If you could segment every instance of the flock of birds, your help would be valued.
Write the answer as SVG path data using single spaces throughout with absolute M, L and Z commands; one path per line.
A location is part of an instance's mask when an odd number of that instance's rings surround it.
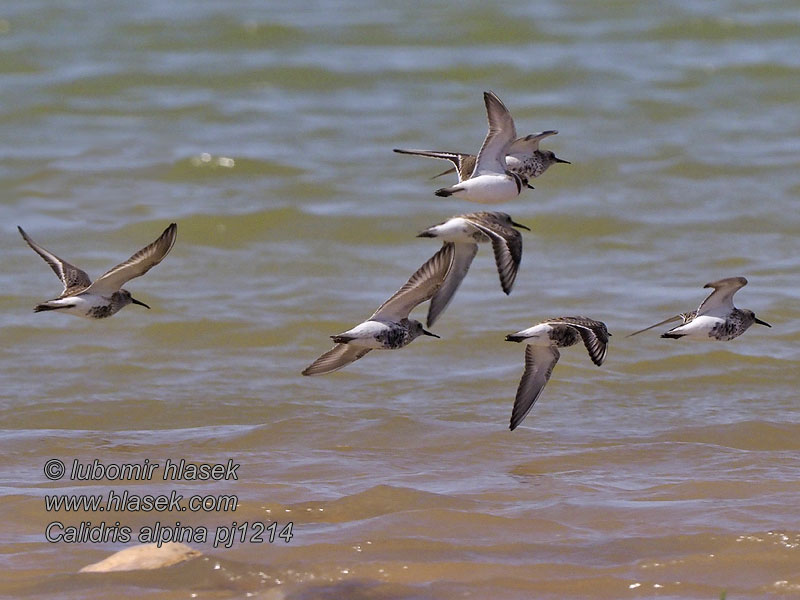
M 422 232 L 418 236 L 442 239 L 442 247 L 411 276 L 408 281 L 366 320 L 345 332 L 331 336 L 336 345 L 303 370 L 302 375 L 319 375 L 341 369 L 375 349 L 396 349 L 404 347 L 421 335 L 437 337 L 408 315 L 416 307 L 430 299 L 426 324 L 430 328 L 450 303 L 476 255 L 480 243 L 491 243 L 503 292 L 511 292 L 522 257 L 522 237 L 518 229 L 530 230 L 504 213 L 482 211 L 455 216 Z M 559 132 L 551 130 L 518 138 L 512 116 L 500 99 L 491 91 L 483 93 L 488 121 L 488 132 L 477 156 L 468 153 L 395 149 L 399 153 L 423 156 L 452 161 L 454 167 L 436 176 L 456 172 L 458 184 L 436 190 L 436 196 L 461 198 L 467 201 L 492 204 L 513 200 L 527 188 L 530 180 L 541 175 L 554 163 L 570 163 L 538 147 L 541 140 Z M 526 343 L 524 372 L 518 387 L 510 421 L 510 429 L 514 430 L 528 414 L 544 389 L 560 356 L 558 349 L 583 342 L 593 363 L 600 367 L 606 356 L 610 333 L 603 322 L 582 316 L 550 318 L 534 326 L 506 336 L 506 341 Z M 754 323 L 770 326 L 751 311 L 733 307 L 733 294 L 748 282 L 744 277 L 733 277 L 705 284 L 714 290 L 695 311 L 680 314 L 629 335 L 634 335 L 681 318 L 684 323 L 662 334 L 666 338 L 688 338 L 727 341 L 740 335 Z
M 511 292 L 522 257 L 522 237 L 519 229 L 530 230 L 502 212 L 482 211 L 458 215 L 423 231 L 419 236 L 441 239 L 442 247 L 415 272 L 401 288 L 383 303 L 367 320 L 340 334 L 331 336 L 336 345 L 303 370 L 302 375 L 321 375 L 341 369 L 375 349 L 400 349 L 421 335 L 439 337 L 408 316 L 419 305 L 430 300 L 426 325 L 431 328 L 451 302 L 482 242 L 492 244 L 502 290 L 507 294 Z M 550 130 L 517 138 L 514 122 L 507 108 L 493 92 L 483 93 L 488 117 L 488 132 L 478 154 L 394 149 L 399 153 L 424 156 L 451 161 L 455 166 L 436 177 L 456 172 L 459 182 L 435 191 L 436 196 L 451 196 L 478 203 L 498 203 L 513 200 L 530 186 L 528 182 L 544 173 L 552 164 L 569 162 L 539 148 L 540 141 L 559 132 Z M 20 226 L 19 231 L 26 243 L 50 265 L 65 287 L 60 297 L 37 304 L 33 311 L 57 311 L 94 319 L 110 317 L 130 303 L 150 308 L 121 287 L 161 262 L 175 244 L 178 226 L 172 222 L 156 240 L 92 282 L 85 272 L 61 259 L 33 241 Z M 512 431 L 523 421 L 542 392 L 560 356 L 558 349 L 583 342 L 593 363 L 600 367 L 606 356 L 610 333 L 603 322 L 582 316 L 550 318 L 534 326 L 506 336 L 507 341 L 526 343 L 525 365 L 512 410 L 510 425 Z M 677 320 L 683 321 L 660 337 L 728 341 L 744 333 L 753 323 L 771 327 L 749 310 L 733 306 L 734 293 L 748 283 L 744 277 L 732 277 L 705 284 L 714 291 L 693 311 L 680 314 L 633 333 L 628 337 Z

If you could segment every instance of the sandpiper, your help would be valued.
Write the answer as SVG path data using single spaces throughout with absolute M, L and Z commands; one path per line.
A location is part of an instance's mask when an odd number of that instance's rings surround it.
M 528 184 L 527 178 L 508 170 L 505 160 L 509 148 L 516 138 L 516 132 L 513 120 L 509 112 L 502 102 L 492 91 L 484 92 L 484 99 L 486 107 L 489 127 L 482 146 L 477 156 L 475 166 L 471 175 L 454 186 L 439 189 L 434 193 L 439 197 L 448 197 L 453 195 L 469 201 L 488 203 L 497 203 L 515 199 Z
M 663 333 L 660 337 L 675 339 L 685 337 L 689 339 L 705 340 L 728 341 L 740 336 L 754 323 L 770 327 L 771 325 L 757 318 L 752 310 L 736 308 L 733 304 L 733 297 L 736 292 L 748 283 L 746 277 L 730 277 L 705 284 L 704 288 L 713 288 L 714 290 L 700 305 L 697 310 L 676 315 L 646 328 L 627 335 L 630 337 L 651 329 L 680 319 L 683 323 Z
M 522 237 L 515 227 L 531 231 L 527 226 L 517 223 L 506 213 L 481 211 L 452 217 L 446 221 L 423 231 L 418 237 L 440 238 L 445 245 L 450 244 L 454 246 L 452 267 L 448 273 L 443 284 L 431 300 L 427 317 L 427 326 L 431 327 L 450 302 L 465 276 L 478 250 L 478 243 L 491 242 L 502 288 L 505 293 L 509 294 L 515 280 L 522 255 Z
M 515 139 L 509 148 L 505 157 L 506 165 L 509 171 L 517 174 L 529 180 L 540 176 L 552 165 L 556 163 L 572 164 L 570 162 L 559 158 L 551 151 L 545 151 L 539 150 L 539 142 L 546 137 L 558 134 L 558 130 L 549 130 Z M 422 156 L 451 161 L 455 166 L 432 177 L 436 178 L 453 172 L 457 173 L 459 182 L 469 179 L 473 172 L 477 159 L 476 155 L 466 153 L 441 151 L 406 149 L 393 149 L 397 153 Z
M 149 309 L 148 305 L 133 298 L 127 290 L 121 288 L 127 281 L 144 274 L 163 259 L 171 249 L 176 239 L 177 225 L 173 223 L 168 226 L 157 240 L 137 252 L 127 260 L 112 268 L 93 283 L 85 272 L 58 257 L 34 242 L 19 225 L 18 230 L 28 245 L 46 261 L 64 285 L 64 291 L 58 298 L 41 303 L 34 308 L 34 312 L 56 310 L 82 317 L 99 319 L 112 316 L 121 309 L 131 303 L 143 306 Z
M 525 356 L 525 369 L 518 387 L 510 421 L 510 430 L 514 430 L 525 418 L 542 392 L 560 356 L 558 348 L 572 346 L 582 339 L 592 361 L 599 367 L 606 357 L 609 334 L 604 323 L 588 318 L 579 316 L 554 318 L 542 322 L 530 328 L 506 336 L 506 341 L 523 342 L 527 344 Z
M 430 299 L 442 285 L 452 265 L 454 249 L 452 245 L 445 245 L 418 269 L 401 288 L 380 306 L 370 318 L 347 331 L 331 337 L 336 344 L 332 349 L 324 353 L 303 371 L 302 375 L 319 375 L 337 370 L 359 359 L 373 349 L 398 349 L 407 345 L 420 335 L 439 337 L 423 328 L 419 321 L 407 318 L 411 311 L 418 305 Z

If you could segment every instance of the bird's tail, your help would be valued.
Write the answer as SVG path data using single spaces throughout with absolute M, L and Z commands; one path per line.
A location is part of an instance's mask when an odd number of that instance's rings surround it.
M 457 190 L 451 187 L 447 188 L 441 188 L 435 191 L 435 195 L 441 197 L 448 197 L 452 195 Z
M 55 305 L 47 303 L 37 305 L 34 309 L 34 312 L 38 312 L 56 310 L 60 309 L 71 308 L 75 306 L 74 304 L 66 305 L 63 304 Z
M 524 341 L 528 337 L 516 334 L 510 334 L 505 337 L 506 342 L 507 341 L 516 342 L 520 342 Z

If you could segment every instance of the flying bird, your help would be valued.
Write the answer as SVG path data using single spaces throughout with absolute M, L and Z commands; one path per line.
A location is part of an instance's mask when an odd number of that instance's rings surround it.
M 746 277 L 730 277 L 705 284 L 704 288 L 713 288 L 713 292 L 693 311 L 676 315 L 628 335 L 630 337 L 671 322 L 681 320 L 682 324 L 672 328 L 659 337 L 677 339 L 685 337 L 689 339 L 705 340 L 728 341 L 740 336 L 754 323 L 770 327 L 771 325 L 757 318 L 752 310 L 736 308 L 733 304 L 733 295 L 748 283 Z
M 558 348 L 572 346 L 582 340 L 593 363 L 600 367 L 605 359 L 610 334 L 603 322 L 580 316 L 554 318 L 542 322 L 530 328 L 506 336 L 506 341 L 523 342 L 527 344 L 525 355 L 525 368 L 517 391 L 510 421 L 510 430 L 514 430 L 528 414 L 545 387 L 560 356 Z
M 417 306 L 433 297 L 444 281 L 452 265 L 454 249 L 452 245 L 444 245 L 440 250 L 420 267 L 401 288 L 380 306 L 370 318 L 347 331 L 331 337 L 336 344 L 332 349 L 324 353 L 303 371 L 302 375 L 320 375 L 340 369 L 361 358 L 373 349 L 399 349 L 409 344 L 420 335 L 440 337 L 424 329 L 419 321 L 408 318 L 411 311 Z
M 518 138 L 512 142 L 505 156 L 506 166 L 510 172 L 515 173 L 528 180 L 541 176 L 551 165 L 558 163 L 571 164 L 570 162 L 559 158 L 551 151 L 539 150 L 539 143 L 542 139 L 557 134 L 558 130 L 548 130 Z M 408 149 L 393 149 L 397 153 L 428 157 L 452 162 L 455 166 L 432 177 L 437 178 L 453 172 L 457 173 L 459 183 L 469 178 L 473 173 L 477 159 L 476 155 L 470 153 Z
M 110 317 L 124 307 L 131 303 L 150 308 L 147 304 L 133 298 L 130 292 L 120 287 L 128 281 L 144 274 L 164 259 L 174 245 L 178 226 L 174 222 L 168 226 L 157 240 L 137 252 L 125 261 L 114 267 L 93 282 L 84 271 L 59 258 L 33 241 L 19 225 L 19 232 L 28 245 L 46 261 L 62 282 L 64 289 L 60 297 L 39 304 L 34 308 L 34 312 L 57 310 L 65 313 L 83 317 L 97 319 Z
M 514 283 L 522 255 L 522 237 L 515 227 L 531 231 L 527 226 L 517 223 L 506 213 L 480 211 L 455 216 L 420 233 L 417 237 L 428 237 L 441 239 L 445 245 L 449 244 L 453 245 L 453 264 L 442 286 L 431 299 L 427 319 L 427 326 L 431 327 L 449 304 L 465 276 L 478 250 L 478 244 L 488 242 L 492 244 L 502 289 L 508 295 Z

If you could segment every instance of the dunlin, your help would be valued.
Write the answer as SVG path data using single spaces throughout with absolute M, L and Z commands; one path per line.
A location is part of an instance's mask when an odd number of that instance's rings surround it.
M 359 359 L 373 349 L 398 349 L 407 345 L 420 335 L 440 337 L 426 330 L 419 321 L 408 318 L 411 311 L 417 306 L 433 297 L 444 281 L 452 265 L 454 249 L 452 245 L 445 244 L 440 250 L 420 267 L 398 291 L 382 304 L 370 318 L 349 330 L 337 335 L 331 336 L 336 345 L 318 358 L 301 373 L 305 375 L 319 375 L 337 370 Z
M 539 150 L 539 142 L 546 137 L 555 135 L 559 132 L 555 130 L 549 130 L 515 139 L 505 155 L 506 166 L 508 170 L 521 176 L 529 181 L 541 175 L 552 165 L 556 163 L 572 164 L 570 162 L 559 158 L 551 151 L 545 151 Z M 451 161 L 454 167 L 434 176 L 436 178 L 453 172 L 457 173 L 459 182 L 469 179 L 473 172 L 478 157 L 472 154 L 457 152 L 405 149 L 393 149 L 397 153 L 422 156 Z
M 491 242 L 502 288 L 505 293 L 509 294 L 515 280 L 522 255 L 522 237 L 515 227 L 531 231 L 527 226 L 514 222 L 507 213 L 481 211 L 453 217 L 420 233 L 418 237 L 428 237 L 441 239 L 445 245 L 450 244 L 454 246 L 453 264 L 441 287 L 432 298 L 427 317 L 427 326 L 431 327 L 450 302 L 465 276 L 478 250 L 478 243 Z
M 514 199 L 528 183 L 527 178 L 519 174 L 511 172 L 506 164 L 505 157 L 516 138 L 516 132 L 513 119 L 505 106 L 493 92 L 483 92 L 488 118 L 488 132 L 477 156 L 475 166 L 471 175 L 454 186 L 438 189 L 435 194 L 442 197 L 456 196 L 469 201 L 487 203 L 499 203 Z
M 676 315 L 646 328 L 632 333 L 628 337 L 677 320 L 682 320 L 682 324 L 675 327 L 662 334 L 662 338 L 676 339 L 685 337 L 689 339 L 727 341 L 731 340 L 741 335 L 754 323 L 770 327 L 771 325 L 757 318 L 752 310 L 736 308 L 733 304 L 733 297 L 736 292 L 748 283 L 745 277 L 731 277 L 708 283 L 703 287 L 715 289 L 700 305 L 697 310 Z
M 530 328 L 506 336 L 506 341 L 523 342 L 527 344 L 525 356 L 525 369 L 518 387 L 510 421 L 510 428 L 512 432 L 525 418 L 542 392 L 560 356 L 558 348 L 572 346 L 582 340 L 592 361 L 599 367 L 606 357 L 609 334 L 605 323 L 584 317 L 561 317 L 544 321 Z
M 144 274 L 163 259 L 171 249 L 176 239 L 177 225 L 173 223 L 168 226 L 157 240 L 137 252 L 127 260 L 112 268 L 93 283 L 85 272 L 58 257 L 34 242 L 21 227 L 17 227 L 20 233 L 29 246 L 43 258 L 61 280 L 64 286 L 64 292 L 58 298 L 41 303 L 34 308 L 35 312 L 57 310 L 82 317 L 99 319 L 111 316 L 130 303 L 141 305 L 149 309 L 148 305 L 133 298 L 127 290 L 121 288 L 127 281 Z

